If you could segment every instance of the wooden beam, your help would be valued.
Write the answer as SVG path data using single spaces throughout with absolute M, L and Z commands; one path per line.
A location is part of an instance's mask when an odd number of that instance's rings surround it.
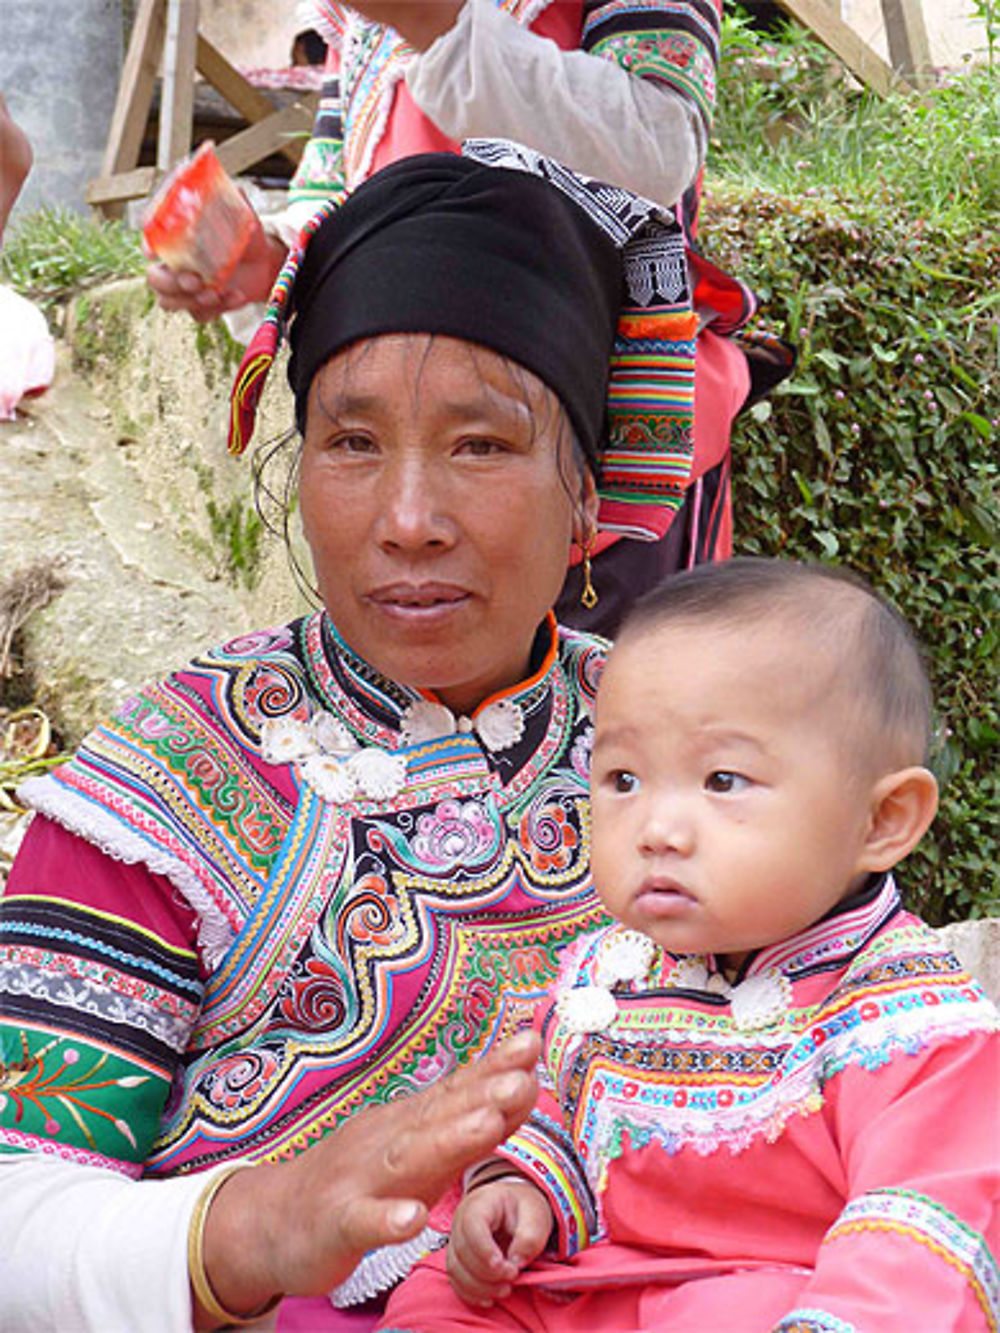
M 923 88 L 933 81 L 933 69 L 928 35 L 921 0 L 881 0 L 881 6 L 886 32 L 891 65 L 907 79 L 914 87 Z
M 156 77 L 162 49 L 166 14 L 164 0 L 140 0 L 134 21 L 101 168 L 101 177 L 109 177 L 129 170 L 137 164 L 153 97 Z M 109 216 L 121 215 L 121 208 L 109 207 L 103 211 Z
M 207 81 L 252 125 L 264 120 L 275 113 L 275 107 L 271 100 L 249 83 L 245 78 L 203 35 L 199 34 L 197 44 L 197 68 Z M 298 163 L 303 148 L 286 142 L 278 146 L 278 150 L 293 162 Z
M 841 19 L 827 0 L 775 0 L 783 10 L 813 33 L 860 81 L 882 97 L 893 91 L 898 91 L 900 82 L 889 65 L 848 25 Z
M 126 172 L 103 176 L 89 183 L 86 190 L 86 200 L 91 206 L 106 209 L 110 205 L 121 204 L 128 200 L 144 198 L 151 194 L 163 174 L 155 167 L 142 167 Z
M 274 152 L 281 151 L 297 160 L 311 131 L 319 95 L 313 94 L 272 113 L 269 117 L 230 137 L 216 147 L 217 156 L 230 175 L 238 175 L 249 166 L 260 161 Z
M 162 88 L 157 151 L 157 166 L 162 170 L 167 169 L 189 153 L 192 145 L 194 93 L 199 0 L 167 0 L 167 15 L 164 47 Z
M 211 42 L 199 33 L 197 40 L 196 64 L 198 70 L 213 87 L 251 124 L 263 119 L 275 110 L 273 103 L 262 93 L 251 85 L 239 71 L 225 58 Z

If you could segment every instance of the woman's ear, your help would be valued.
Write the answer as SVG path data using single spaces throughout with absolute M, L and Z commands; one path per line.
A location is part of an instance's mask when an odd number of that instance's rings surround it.
M 574 518 L 573 540 L 582 547 L 588 538 L 593 538 L 597 531 L 597 520 L 599 505 L 599 499 L 595 477 L 589 467 L 584 467 L 581 480 L 580 498 Z
M 919 842 L 933 820 L 938 804 L 938 788 L 933 774 L 926 768 L 915 766 L 884 775 L 872 789 L 870 822 L 857 867 L 859 871 L 887 871 L 905 858 Z

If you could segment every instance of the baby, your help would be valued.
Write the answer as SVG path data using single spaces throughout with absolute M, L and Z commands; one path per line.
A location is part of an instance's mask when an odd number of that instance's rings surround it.
M 890 871 L 918 842 L 936 813 L 936 783 L 924 763 L 930 728 L 930 690 L 913 637 L 900 616 L 859 580 L 821 567 L 754 559 L 701 567 L 671 580 L 635 607 L 610 657 L 599 691 L 592 768 L 594 880 L 614 923 L 568 950 L 557 989 L 535 1020 L 544 1040 L 541 1099 L 528 1122 L 467 1180 L 446 1257 L 432 1256 L 394 1293 L 381 1326 L 387 1330 L 659 1330 L 817 1333 L 935 1333 L 995 1329 L 1000 1313 L 998 1202 L 1000 1195 L 1000 1062 L 996 1011 L 931 930 L 902 907 Z

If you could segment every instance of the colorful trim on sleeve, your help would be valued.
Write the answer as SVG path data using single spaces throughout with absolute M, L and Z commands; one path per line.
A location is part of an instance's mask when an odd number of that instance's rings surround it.
M 720 15 L 714 0 L 686 0 L 682 4 L 665 0 L 591 0 L 586 4 L 581 45 L 583 50 L 615 62 L 632 75 L 669 87 L 696 107 L 707 130 L 711 126 L 716 98 L 716 73 L 719 59 Z
M 340 82 L 335 78 L 324 82 L 311 136 L 306 145 L 289 187 L 288 202 L 290 207 L 305 203 L 317 206 L 329 200 L 341 203 L 346 194 L 343 160 L 343 139 Z
M 544 1191 L 551 1205 L 557 1230 L 556 1254 L 559 1259 L 569 1258 L 598 1238 L 598 1221 L 596 1205 L 569 1133 L 556 1120 L 536 1109 L 525 1123 L 507 1140 L 498 1153 L 516 1165 Z
M 111 915 L 43 896 L 9 895 L 0 906 L 0 1155 L 36 1151 L 139 1176 L 155 1137 L 178 1062 L 199 1010 L 202 991 L 195 953 L 171 947 L 150 932 Z
M 825 1237 L 824 1244 L 849 1235 L 868 1231 L 889 1232 L 904 1236 L 931 1252 L 963 1276 L 970 1285 L 992 1331 L 1000 1327 L 1000 1269 L 983 1236 L 933 1199 L 914 1191 L 887 1189 L 867 1193 L 850 1202 Z

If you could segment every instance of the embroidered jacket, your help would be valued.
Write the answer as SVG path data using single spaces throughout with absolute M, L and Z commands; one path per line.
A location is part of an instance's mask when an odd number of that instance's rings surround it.
M 1000 1189 L 1000 1060 L 996 1009 L 929 928 L 903 909 L 890 878 L 832 917 L 751 957 L 732 987 L 713 969 L 712 960 L 676 957 L 658 950 L 642 980 L 617 984 L 608 1008 L 607 951 L 620 948 L 622 927 L 603 928 L 567 949 L 556 991 L 535 1020 L 543 1035 L 542 1092 L 536 1111 L 501 1151 L 546 1192 L 557 1221 L 556 1252 L 570 1264 L 543 1263 L 533 1281 L 570 1289 L 629 1279 L 671 1284 L 702 1275 L 760 1269 L 803 1274 L 799 1305 L 775 1326 L 785 1333 L 849 1333 L 853 1330 L 995 1329 L 1000 1315 L 1000 1274 L 996 1259 Z M 746 1328 L 758 1327 L 748 1306 Z
M 29 832 L 0 905 L 0 1153 L 46 1152 L 139 1176 L 185 1174 L 237 1155 L 272 1161 L 297 1153 L 362 1105 L 422 1087 L 527 1021 L 554 974 L 558 948 L 603 918 L 590 888 L 587 774 L 591 703 L 604 650 L 598 641 L 546 627 L 540 635 L 541 666 L 531 678 L 481 709 L 464 732 L 402 723 L 436 711 L 418 696 L 380 677 L 346 648 L 322 613 L 285 628 L 239 638 L 129 699 L 112 722 L 95 730 L 69 765 L 26 786 L 25 797 L 45 816 Z

